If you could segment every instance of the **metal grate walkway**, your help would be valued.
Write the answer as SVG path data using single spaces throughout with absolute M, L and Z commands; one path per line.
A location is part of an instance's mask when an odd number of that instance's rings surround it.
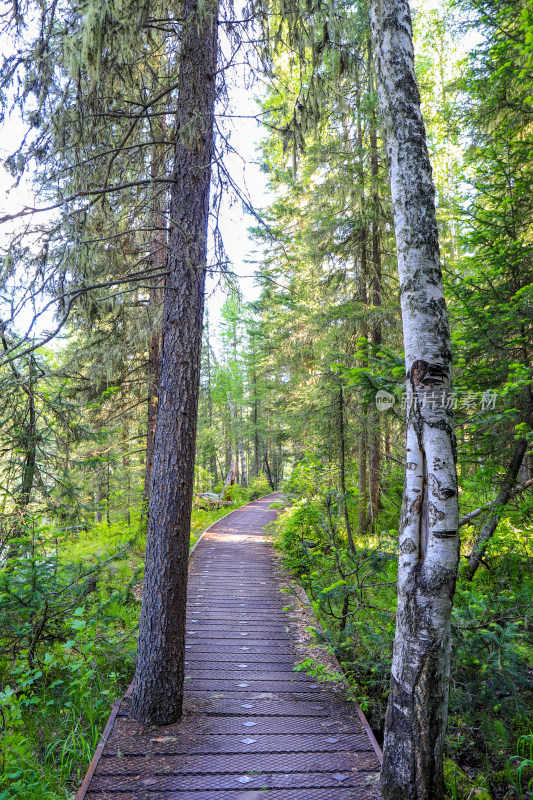
M 283 610 L 287 598 L 281 594 L 275 580 L 272 548 L 263 535 L 263 526 L 276 517 L 269 505 L 282 495 L 270 495 L 235 511 L 214 525 L 203 537 L 194 554 L 190 567 L 188 600 L 186 682 L 186 714 L 180 723 L 163 728 L 148 728 L 128 718 L 128 699 L 122 702 L 96 767 L 78 794 L 90 800 L 371 800 L 378 796 L 375 788 L 380 765 L 371 738 L 355 711 L 337 695 L 304 674 L 292 671 L 296 657 L 290 615 Z

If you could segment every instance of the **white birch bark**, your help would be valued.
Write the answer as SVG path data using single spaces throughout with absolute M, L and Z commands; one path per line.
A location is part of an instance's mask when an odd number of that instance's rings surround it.
M 398 606 L 389 702 L 386 716 L 382 789 L 385 800 L 439 800 L 443 795 L 443 748 L 447 721 L 450 668 L 450 622 L 459 555 L 456 455 L 451 410 L 442 399 L 451 392 L 451 349 L 445 301 L 443 295 L 433 181 L 415 75 L 410 12 L 407 0 L 371 0 L 371 18 L 381 118 L 388 156 L 399 272 L 407 383 L 406 471 L 399 543 Z

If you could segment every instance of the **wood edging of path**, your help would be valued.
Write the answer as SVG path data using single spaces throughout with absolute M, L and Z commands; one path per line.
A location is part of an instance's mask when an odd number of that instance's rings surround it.
M 380 764 L 383 764 L 383 753 L 378 743 L 365 715 L 356 698 L 351 695 L 350 705 L 354 705 L 361 723 L 371 743 Z M 322 633 L 324 632 L 316 616 L 315 612 L 304 587 L 300 584 L 298 585 L 310 612 L 316 622 L 317 629 Z M 340 663 L 334 653 L 329 653 L 331 660 L 337 667 L 342 678 L 342 681 L 347 689 L 351 692 L 351 687 L 343 669 Z
M 133 691 L 134 680 L 133 678 L 123 697 L 118 698 L 114 703 L 99 743 L 80 787 L 74 800 L 84 800 L 106 744 L 112 730 L 121 705 L 124 699 L 130 697 Z M 354 705 L 361 723 L 370 741 L 378 759 L 381 765 L 383 758 L 382 752 L 365 715 L 356 699 L 349 701 Z M 189 552 L 189 563 L 201 541 L 211 528 L 239 509 L 265 499 L 274 494 L 279 494 L 279 492 L 272 492 L 230 511 L 209 525 L 202 533 Z M 330 654 L 333 661 L 337 666 L 345 686 L 349 689 L 350 685 L 338 660 L 334 654 Z M 300 587 L 310 612 L 316 620 L 317 628 L 321 630 L 312 605 L 303 586 Z

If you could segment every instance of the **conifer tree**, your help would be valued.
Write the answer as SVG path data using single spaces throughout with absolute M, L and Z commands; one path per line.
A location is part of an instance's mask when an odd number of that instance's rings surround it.
M 218 46 L 218 2 L 200 3 L 196 0 L 186 0 L 179 60 L 178 103 L 176 115 L 176 136 L 172 173 L 170 220 L 162 331 L 164 341 L 154 447 L 154 462 L 150 495 L 145 572 L 134 691 L 132 699 L 132 715 L 143 723 L 168 724 L 181 718 L 183 697 L 185 622 L 190 525 L 193 495 L 195 452 L 203 318 L 211 167 L 214 150 L 214 117 Z

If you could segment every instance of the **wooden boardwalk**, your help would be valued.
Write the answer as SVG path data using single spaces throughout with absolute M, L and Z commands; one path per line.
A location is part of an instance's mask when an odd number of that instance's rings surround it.
M 293 671 L 296 656 L 291 618 L 285 608 L 287 596 L 280 593 L 275 577 L 274 557 L 261 528 L 276 516 L 267 506 L 282 496 L 270 495 L 235 511 L 211 527 L 197 547 L 190 566 L 187 632 L 186 713 L 181 723 L 158 729 L 144 726 L 129 718 L 127 698 L 109 724 L 110 733 L 94 771 L 86 780 L 78 797 L 88 800 L 369 800 L 377 797 L 376 786 L 379 763 L 372 740 L 356 709 L 307 675 Z

